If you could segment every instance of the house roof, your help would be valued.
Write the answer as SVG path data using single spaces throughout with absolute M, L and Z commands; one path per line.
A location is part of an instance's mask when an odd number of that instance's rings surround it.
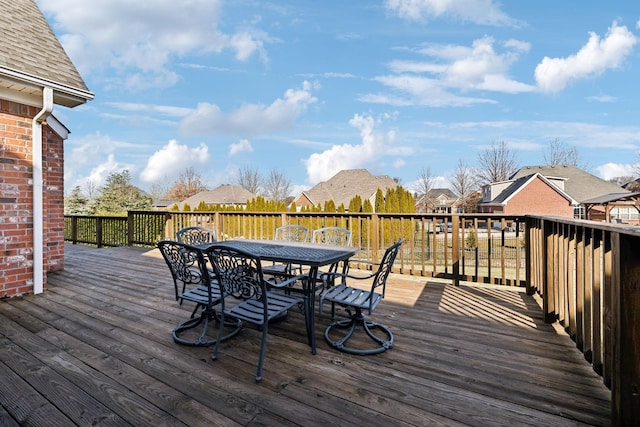
M 458 197 L 453 191 L 447 188 L 433 188 L 428 191 L 427 196 L 430 199 L 436 199 L 440 197 L 440 196 L 444 196 L 448 199 L 457 199 Z
M 93 98 L 93 94 L 89 90 L 36 4 L 34 0 L 0 0 L 0 95 L 25 104 L 38 106 L 42 104 L 42 87 L 52 87 L 55 104 L 71 107 L 77 106 Z
M 193 208 L 197 206 L 202 202 L 212 205 L 218 204 L 227 205 L 244 205 L 249 200 L 253 199 L 255 195 L 249 191 L 238 185 L 224 184 L 212 190 L 204 191 L 198 193 L 186 199 L 181 202 L 182 205 L 187 204 Z
M 593 175 L 574 166 L 568 165 L 561 165 L 557 166 L 527 166 L 519 169 L 510 179 L 516 179 L 531 175 L 535 173 L 539 173 L 547 178 L 560 178 L 564 179 L 564 191 L 572 198 L 581 203 L 584 201 L 608 194 L 619 193 L 625 193 L 624 189 L 618 185 L 601 179 Z
M 591 204 L 598 205 L 602 204 L 603 205 L 612 202 L 624 200 L 634 200 L 640 196 L 640 192 L 628 192 L 624 193 L 614 193 L 597 197 L 592 199 L 586 200 L 583 201 L 583 204 Z
M 482 203 L 480 204 L 487 205 L 506 204 L 510 199 L 524 188 L 535 179 L 540 179 L 548 185 L 571 203 L 577 205 L 577 201 L 572 198 L 569 194 L 559 188 L 547 179 L 543 174 L 537 172 L 532 174 L 515 179 L 501 192 L 491 201 Z
M 397 182 L 387 175 L 381 176 L 375 176 L 365 169 L 354 169 L 350 170 L 343 170 L 339 172 L 327 181 L 319 183 L 303 193 L 315 205 L 321 204 L 332 199 L 336 206 L 344 205 L 347 208 L 352 198 L 358 195 L 363 198 L 371 198 L 379 188 L 384 192 L 389 188 L 397 188 Z

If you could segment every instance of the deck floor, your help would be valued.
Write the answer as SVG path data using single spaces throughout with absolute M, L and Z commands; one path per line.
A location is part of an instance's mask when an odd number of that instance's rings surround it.
M 392 275 L 387 296 L 373 316 L 395 331 L 395 347 L 377 356 L 353 356 L 334 351 L 324 342 L 323 331 L 329 316 L 317 319 L 318 354 L 312 356 L 305 339 L 302 314 L 293 310 L 285 321 L 271 325 L 262 383 L 254 381 L 260 333 L 250 327 L 222 345 L 219 360 L 211 361 L 211 348 L 180 347 L 171 340 L 171 329 L 190 314 L 189 306 L 175 303 L 169 270 L 157 251 L 130 247 L 104 249 L 66 245 L 65 270 L 50 274 L 46 293 L 2 300 L 0 307 L 0 424 L 46 426 L 90 425 L 147 426 L 176 425 L 202 426 L 251 425 L 386 425 L 561 426 L 610 424 L 610 393 L 567 335 L 542 321 L 542 313 L 535 299 L 518 290 L 475 286 L 456 287 L 443 282 Z

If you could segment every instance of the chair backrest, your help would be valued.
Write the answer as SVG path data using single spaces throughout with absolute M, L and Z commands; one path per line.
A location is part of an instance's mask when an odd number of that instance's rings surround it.
M 206 253 L 214 272 L 223 295 L 230 296 L 243 300 L 254 299 L 263 301 L 265 306 L 265 317 L 267 314 L 266 301 L 267 283 L 264 279 L 261 264 L 260 258 L 240 250 L 225 247 L 223 242 L 219 244 L 213 245 L 206 249 Z M 222 308 L 224 309 L 224 300 Z
M 282 226 L 275 229 L 274 240 L 280 240 L 298 242 L 306 242 L 307 240 L 309 230 L 305 227 L 300 225 L 291 224 L 289 225 Z
M 187 244 L 169 240 L 163 240 L 158 243 L 158 247 L 170 270 L 173 278 L 175 291 L 176 300 L 178 300 L 181 292 L 184 292 L 185 288 L 193 288 L 202 285 L 209 287 L 211 286 L 209 274 L 207 273 L 206 262 L 204 256 L 200 250 Z
M 337 245 L 342 246 L 350 246 L 351 244 L 352 235 L 351 231 L 340 227 L 323 227 L 313 231 L 312 236 L 311 242 L 313 243 Z
M 384 298 L 386 286 L 386 282 L 390 273 L 392 270 L 394 262 L 398 254 L 400 247 L 404 243 L 404 239 L 400 239 L 398 242 L 387 248 L 380 262 L 378 269 L 373 278 L 371 293 L 379 292 Z
M 199 226 L 195 226 L 191 227 L 187 227 L 180 230 L 176 233 L 177 242 L 193 245 L 208 243 L 214 243 L 217 241 L 216 234 L 215 230 Z

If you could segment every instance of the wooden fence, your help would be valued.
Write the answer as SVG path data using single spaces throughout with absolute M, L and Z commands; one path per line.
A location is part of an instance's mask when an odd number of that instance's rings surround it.
M 527 281 L 530 291 L 538 292 L 543 298 L 543 308 L 547 322 L 559 321 L 597 372 L 602 375 L 604 383 L 612 390 L 612 425 L 628 426 L 640 426 L 640 233 L 638 228 L 569 219 L 527 216 L 526 220 L 529 238 L 527 259 L 529 264 Z
M 377 261 L 391 244 L 401 238 L 406 240 L 395 266 L 395 271 L 404 274 L 452 279 L 456 282 L 468 281 L 516 286 L 525 286 L 525 271 L 524 218 L 519 216 L 462 215 L 341 213 L 330 214 L 324 213 L 179 212 L 133 211 L 126 216 L 65 216 L 65 241 L 103 246 L 137 245 L 152 246 L 164 238 L 175 238 L 175 232 L 185 227 L 198 225 L 214 229 L 220 241 L 235 238 L 272 239 L 276 227 L 286 224 L 300 224 L 311 230 L 327 226 L 336 226 L 348 229 L 352 232 L 352 245 L 360 247 L 360 254 L 353 260 Z

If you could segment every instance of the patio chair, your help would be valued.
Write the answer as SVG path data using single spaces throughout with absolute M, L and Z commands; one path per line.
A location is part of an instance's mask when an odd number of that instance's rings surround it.
M 195 307 L 188 320 L 178 325 L 172 332 L 173 339 L 177 343 L 192 346 L 209 346 L 215 343 L 217 338 L 213 339 L 207 337 L 209 322 L 217 318 L 214 306 L 220 303 L 222 299 L 220 289 L 217 283 L 211 280 L 207 267 L 205 257 L 200 249 L 183 243 L 168 240 L 164 240 L 158 243 L 158 247 L 171 272 L 174 284 L 175 298 L 181 303 L 187 301 L 195 303 Z M 184 333 L 201 325 L 201 332 L 197 338 L 184 337 Z M 224 335 L 222 339 L 227 339 L 239 332 L 239 325 L 231 323 L 232 331 L 228 334 Z M 200 315 L 196 315 L 200 309 Z
M 326 244 L 344 246 L 351 246 L 352 235 L 351 231 L 340 227 L 324 227 L 312 231 L 311 243 Z
M 303 275 L 291 277 L 285 281 L 277 284 L 269 283 L 264 279 L 260 258 L 240 250 L 226 247 L 222 243 L 210 246 L 205 252 L 213 268 L 218 282 L 223 291 L 220 303 L 221 307 L 221 321 L 219 334 L 222 335 L 222 326 L 227 318 L 235 319 L 240 323 L 244 322 L 254 324 L 262 333 L 261 344 L 256 376 L 256 382 L 261 381 L 269 326 L 269 322 L 276 319 L 285 319 L 289 309 L 294 306 L 304 306 L 303 299 L 268 290 L 274 287 L 285 287 L 296 280 L 303 280 L 307 277 Z M 217 340 L 212 356 L 212 360 L 217 360 L 221 340 Z M 227 299 L 234 299 L 233 303 L 227 303 Z
M 391 271 L 396 257 L 404 240 L 402 239 L 386 249 L 385 254 L 375 270 L 371 274 L 364 276 L 356 276 L 336 272 L 323 275 L 323 280 L 333 282 L 338 278 L 343 279 L 342 283 L 331 286 L 325 286 L 326 290 L 320 295 L 320 310 L 325 301 L 331 302 L 331 323 L 325 330 L 325 340 L 331 346 L 342 352 L 360 355 L 369 355 L 383 352 L 392 347 L 394 339 L 393 333 L 385 326 L 379 323 L 366 319 L 363 309 L 367 311 L 370 316 L 385 295 L 386 282 Z M 355 333 L 358 328 L 363 329 L 367 336 L 376 343 L 376 347 L 368 348 L 363 345 L 347 346 L 346 344 L 350 339 L 355 337 Z M 342 320 L 335 320 L 335 304 L 345 307 L 349 318 Z M 350 286 L 349 281 L 360 281 L 363 280 L 371 280 L 371 288 L 365 291 L 362 285 Z M 345 331 L 338 340 L 333 338 L 337 330 Z M 373 331 L 379 330 L 378 335 Z M 361 344 L 361 339 L 357 344 Z
M 306 242 L 309 232 L 309 230 L 304 226 L 293 224 L 277 227 L 274 234 L 274 240 L 298 242 Z M 290 264 L 274 263 L 271 265 L 263 265 L 263 275 L 272 277 L 274 281 L 283 280 L 292 275 L 296 271 L 301 271 L 301 266 L 294 267 Z
M 176 232 L 176 237 L 178 242 L 187 244 L 192 245 L 197 245 L 209 243 L 214 243 L 217 241 L 216 234 L 215 230 L 199 226 L 193 226 L 184 228 Z
M 312 231 L 312 235 L 311 242 L 318 244 L 327 244 L 339 246 L 351 246 L 352 234 L 350 230 L 339 227 L 324 227 Z M 330 273 L 337 272 L 340 266 L 340 262 L 332 265 L 325 271 L 318 271 L 318 274 L 316 278 L 316 282 L 322 286 L 318 290 L 324 290 L 326 285 L 322 280 L 322 275 L 328 272 Z M 346 273 L 348 269 L 348 264 L 347 262 L 342 272 Z

